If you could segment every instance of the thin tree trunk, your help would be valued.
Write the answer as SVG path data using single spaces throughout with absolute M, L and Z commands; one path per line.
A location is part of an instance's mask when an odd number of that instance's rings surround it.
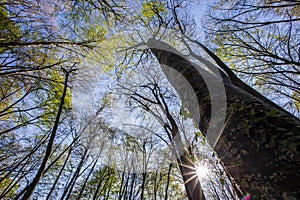
M 144 198 L 144 193 L 146 181 L 147 174 L 148 173 L 144 172 L 142 174 L 142 178 L 141 193 L 141 198 L 139 199 L 143 200 Z
M 136 179 L 136 175 L 134 172 L 132 179 L 131 180 L 130 191 L 129 196 L 129 200 L 133 199 L 132 195 L 133 197 L 134 184 Z
M 172 163 L 170 163 L 169 166 L 167 177 L 167 183 L 165 191 L 165 200 L 169 199 L 168 198 L 168 191 L 170 180 L 170 175 L 172 167 Z M 156 199 L 156 196 L 155 197 Z
M 69 159 L 69 155 L 70 156 L 73 149 L 71 146 L 69 149 L 69 151 L 65 160 L 62 167 L 61 168 L 58 175 L 57 176 L 46 198 L 46 200 L 48 200 L 50 198 L 52 193 L 55 188 L 58 181 L 60 177 L 63 172 L 63 170 L 64 170 L 67 163 Z
M 157 198 L 157 188 L 158 190 L 157 184 L 157 180 L 158 170 L 156 170 L 154 178 L 153 191 L 153 196 L 154 200 L 158 199 Z
M 99 177 L 99 183 L 98 181 L 96 189 L 93 195 L 93 198 L 91 199 L 96 200 L 97 199 L 100 188 L 102 183 L 104 179 L 106 174 L 105 174 L 107 169 L 105 166 L 104 171 L 103 173 L 102 170 L 104 169 L 101 169 L 101 177 Z M 101 195 L 101 192 L 100 193 Z
M 113 181 L 110 181 L 110 185 L 109 185 L 107 193 L 105 197 L 105 199 L 109 199 L 108 198 L 110 194 L 111 188 L 112 190 L 112 185 Z
M 110 178 L 113 173 L 114 172 L 109 171 L 108 173 L 109 173 L 107 177 L 106 176 L 106 180 L 102 188 L 99 193 L 101 196 L 102 192 L 104 197 L 105 194 L 107 189 L 107 187 L 109 191 L 108 192 L 109 194 L 110 188 L 111 190 L 110 186 L 106 187 L 106 186 L 109 182 L 109 185 L 111 185 L 113 181 L 110 179 Z
M 45 155 L 36 175 L 31 183 L 26 187 L 26 191 L 22 198 L 24 200 L 29 199 L 34 190 L 43 174 L 48 160 L 50 156 L 52 149 L 52 148 L 56 134 L 58 127 L 60 119 L 61 113 L 62 115 L 63 107 L 67 90 L 67 85 L 69 76 L 69 72 L 66 72 L 66 73 L 63 92 L 60 103 L 55 121 L 51 134 L 46 150 Z
M 159 106 L 161 110 L 167 118 L 167 122 L 165 122 L 163 127 L 166 132 L 171 143 L 170 145 L 173 152 L 174 157 L 177 159 L 177 163 L 179 167 L 184 183 L 184 184 L 189 200 L 205 200 L 202 188 L 200 184 L 199 179 L 196 172 L 196 168 L 193 162 L 189 157 L 192 156 L 185 148 L 184 144 L 181 137 L 178 126 L 170 111 L 166 101 L 165 102 L 164 96 L 161 92 L 159 87 L 155 84 L 154 87 L 148 89 L 151 89 L 153 97 L 155 98 L 155 101 L 151 100 L 140 95 L 135 93 L 135 95 L 144 100 L 148 102 L 153 103 Z M 156 115 L 149 107 L 137 98 L 133 96 L 130 97 L 140 104 L 145 110 L 149 112 L 155 117 L 159 120 L 163 121 L 160 116 Z M 142 195 L 143 193 L 143 186 L 142 188 Z M 141 200 L 143 197 L 141 195 Z
M 123 193 L 124 197 L 122 198 L 127 199 L 128 199 L 128 191 L 127 191 L 129 179 L 130 179 L 130 174 L 128 171 L 127 175 L 126 182 L 124 186 Z
M 125 175 L 125 170 L 124 172 L 123 170 L 122 175 L 119 191 L 119 193 L 118 197 L 119 195 L 118 199 L 121 200 L 123 195 L 122 190 L 123 192 L 123 186 Z
M 98 160 L 98 157 L 94 162 L 94 163 L 90 171 L 91 172 L 89 172 L 87 177 L 85 177 L 85 180 L 83 185 L 77 198 L 77 200 L 81 200 L 80 199 L 83 193 L 85 188 L 90 176 L 93 172 Z
M 170 126 L 167 125 L 167 129 L 164 130 L 169 131 L 167 130 L 171 131 L 172 140 L 172 146 L 175 157 L 176 156 L 180 171 L 183 178 L 184 184 L 189 200 L 205 200 L 205 196 L 204 195 L 203 190 L 196 172 L 196 168 L 193 161 L 190 159 L 190 155 L 188 151 L 184 149 L 184 145 L 181 138 L 179 131 L 179 129 L 175 120 L 169 111 L 168 107 L 164 99 L 161 94 L 161 96 L 162 102 L 161 102 L 165 109 L 164 111 L 167 118 L 169 120 Z
M 61 198 L 62 199 L 64 199 L 66 195 L 66 199 L 70 199 L 69 198 L 72 192 L 74 186 L 76 182 L 76 181 L 80 175 L 80 171 L 85 161 L 88 150 L 88 149 L 85 148 L 83 155 L 73 176 L 70 182 L 64 192 Z

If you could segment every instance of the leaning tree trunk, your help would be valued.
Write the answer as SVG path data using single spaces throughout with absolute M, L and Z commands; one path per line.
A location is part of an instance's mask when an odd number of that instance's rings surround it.
M 180 170 L 180 172 L 183 178 L 184 184 L 188 199 L 191 200 L 205 200 L 205 198 L 201 184 L 196 172 L 196 168 L 194 163 L 190 159 L 188 154 L 186 150 L 177 160 Z
M 182 176 L 184 183 L 185 189 L 189 200 L 205 200 L 205 198 L 201 184 L 198 176 L 196 172 L 196 168 L 195 164 L 190 157 L 191 157 L 188 150 L 184 148 L 184 145 L 181 137 L 179 133 L 179 129 L 177 125 L 175 120 L 171 114 L 168 109 L 166 109 L 164 111 L 167 118 L 170 123 L 172 139 L 172 148 L 173 152 L 177 159 L 177 162 L 179 166 L 180 172 Z M 167 106 L 164 101 L 164 104 L 165 108 L 167 108 Z
M 210 135 L 205 135 L 220 159 L 226 171 L 234 180 L 238 189 L 236 192 L 241 198 L 243 194 L 249 193 L 253 199 L 275 199 L 277 200 L 300 199 L 300 123 L 299 119 L 284 111 L 273 103 L 265 98 L 249 87 L 243 86 L 232 81 L 224 81 L 223 78 L 227 101 L 225 122 L 221 131 L 214 133 L 218 135 L 217 140 L 210 141 Z M 211 81 L 219 79 L 213 74 L 203 70 L 196 69 L 194 65 L 182 57 L 176 50 L 164 43 L 152 39 L 148 41 L 148 45 L 161 64 L 165 65 L 181 74 L 188 81 L 197 97 L 199 108 L 200 117 L 198 122 L 200 130 L 205 134 L 209 133 L 208 129 L 214 130 L 214 125 L 219 123 L 211 121 L 211 95 L 216 95 L 213 91 L 209 91 L 203 77 L 211 77 Z M 185 92 L 169 71 L 163 66 L 163 70 L 170 81 L 181 97 L 185 95 Z M 195 112 L 192 107 L 187 106 L 192 114 L 195 116 Z

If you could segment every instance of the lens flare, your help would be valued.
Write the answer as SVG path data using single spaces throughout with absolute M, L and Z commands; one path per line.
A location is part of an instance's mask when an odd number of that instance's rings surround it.
M 204 178 L 208 175 L 209 171 L 208 167 L 204 165 L 198 165 L 196 168 L 196 172 L 199 178 Z
M 244 200 L 251 200 L 251 195 L 247 194 L 243 199 Z

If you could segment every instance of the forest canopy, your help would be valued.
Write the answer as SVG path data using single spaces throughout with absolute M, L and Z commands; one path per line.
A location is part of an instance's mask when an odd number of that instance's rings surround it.
M 199 66 L 218 66 L 217 61 L 211 58 L 203 49 L 202 44 L 216 54 L 232 72 L 236 76 L 295 117 L 300 117 L 300 1 L 252 1 L 220 0 L 212 1 L 158 0 L 136 1 L 94 0 L 5 0 L 0 3 L 0 199 L 191 199 L 185 185 L 187 179 L 195 178 L 202 195 L 207 199 L 240 199 L 236 187 L 207 143 L 196 116 L 173 86 L 172 82 L 147 44 L 151 38 L 166 42 Z M 186 176 L 182 166 L 184 162 L 193 166 L 194 174 Z M 219 72 L 225 82 L 231 75 L 221 68 Z M 277 115 L 270 110 L 269 116 Z M 184 161 L 183 155 L 189 159 Z

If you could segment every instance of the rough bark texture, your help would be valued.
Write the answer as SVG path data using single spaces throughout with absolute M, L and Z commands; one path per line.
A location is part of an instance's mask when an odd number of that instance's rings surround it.
M 224 82 L 226 93 L 227 106 L 226 111 L 226 120 L 219 138 L 214 147 L 215 151 L 222 162 L 226 171 L 233 179 L 240 191 L 236 191 L 240 195 L 249 193 L 253 199 L 295 200 L 300 198 L 300 121 L 295 117 L 280 109 L 268 100 L 265 100 L 247 90 L 228 82 Z M 154 45 L 149 45 L 152 51 L 158 59 L 160 63 L 168 66 L 182 74 L 192 87 L 198 99 L 200 116 L 199 127 L 204 134 L 206 133 L 210 122 L 211 110 L 210 94 L 206 85 L 202 77 L 193 65 L 180 56 L 168 51 L 152 47 Z M 179 94 L 182 93 L 174 80 L 172 84 Z M 167 72 L 166 76 L 171 79 Z

